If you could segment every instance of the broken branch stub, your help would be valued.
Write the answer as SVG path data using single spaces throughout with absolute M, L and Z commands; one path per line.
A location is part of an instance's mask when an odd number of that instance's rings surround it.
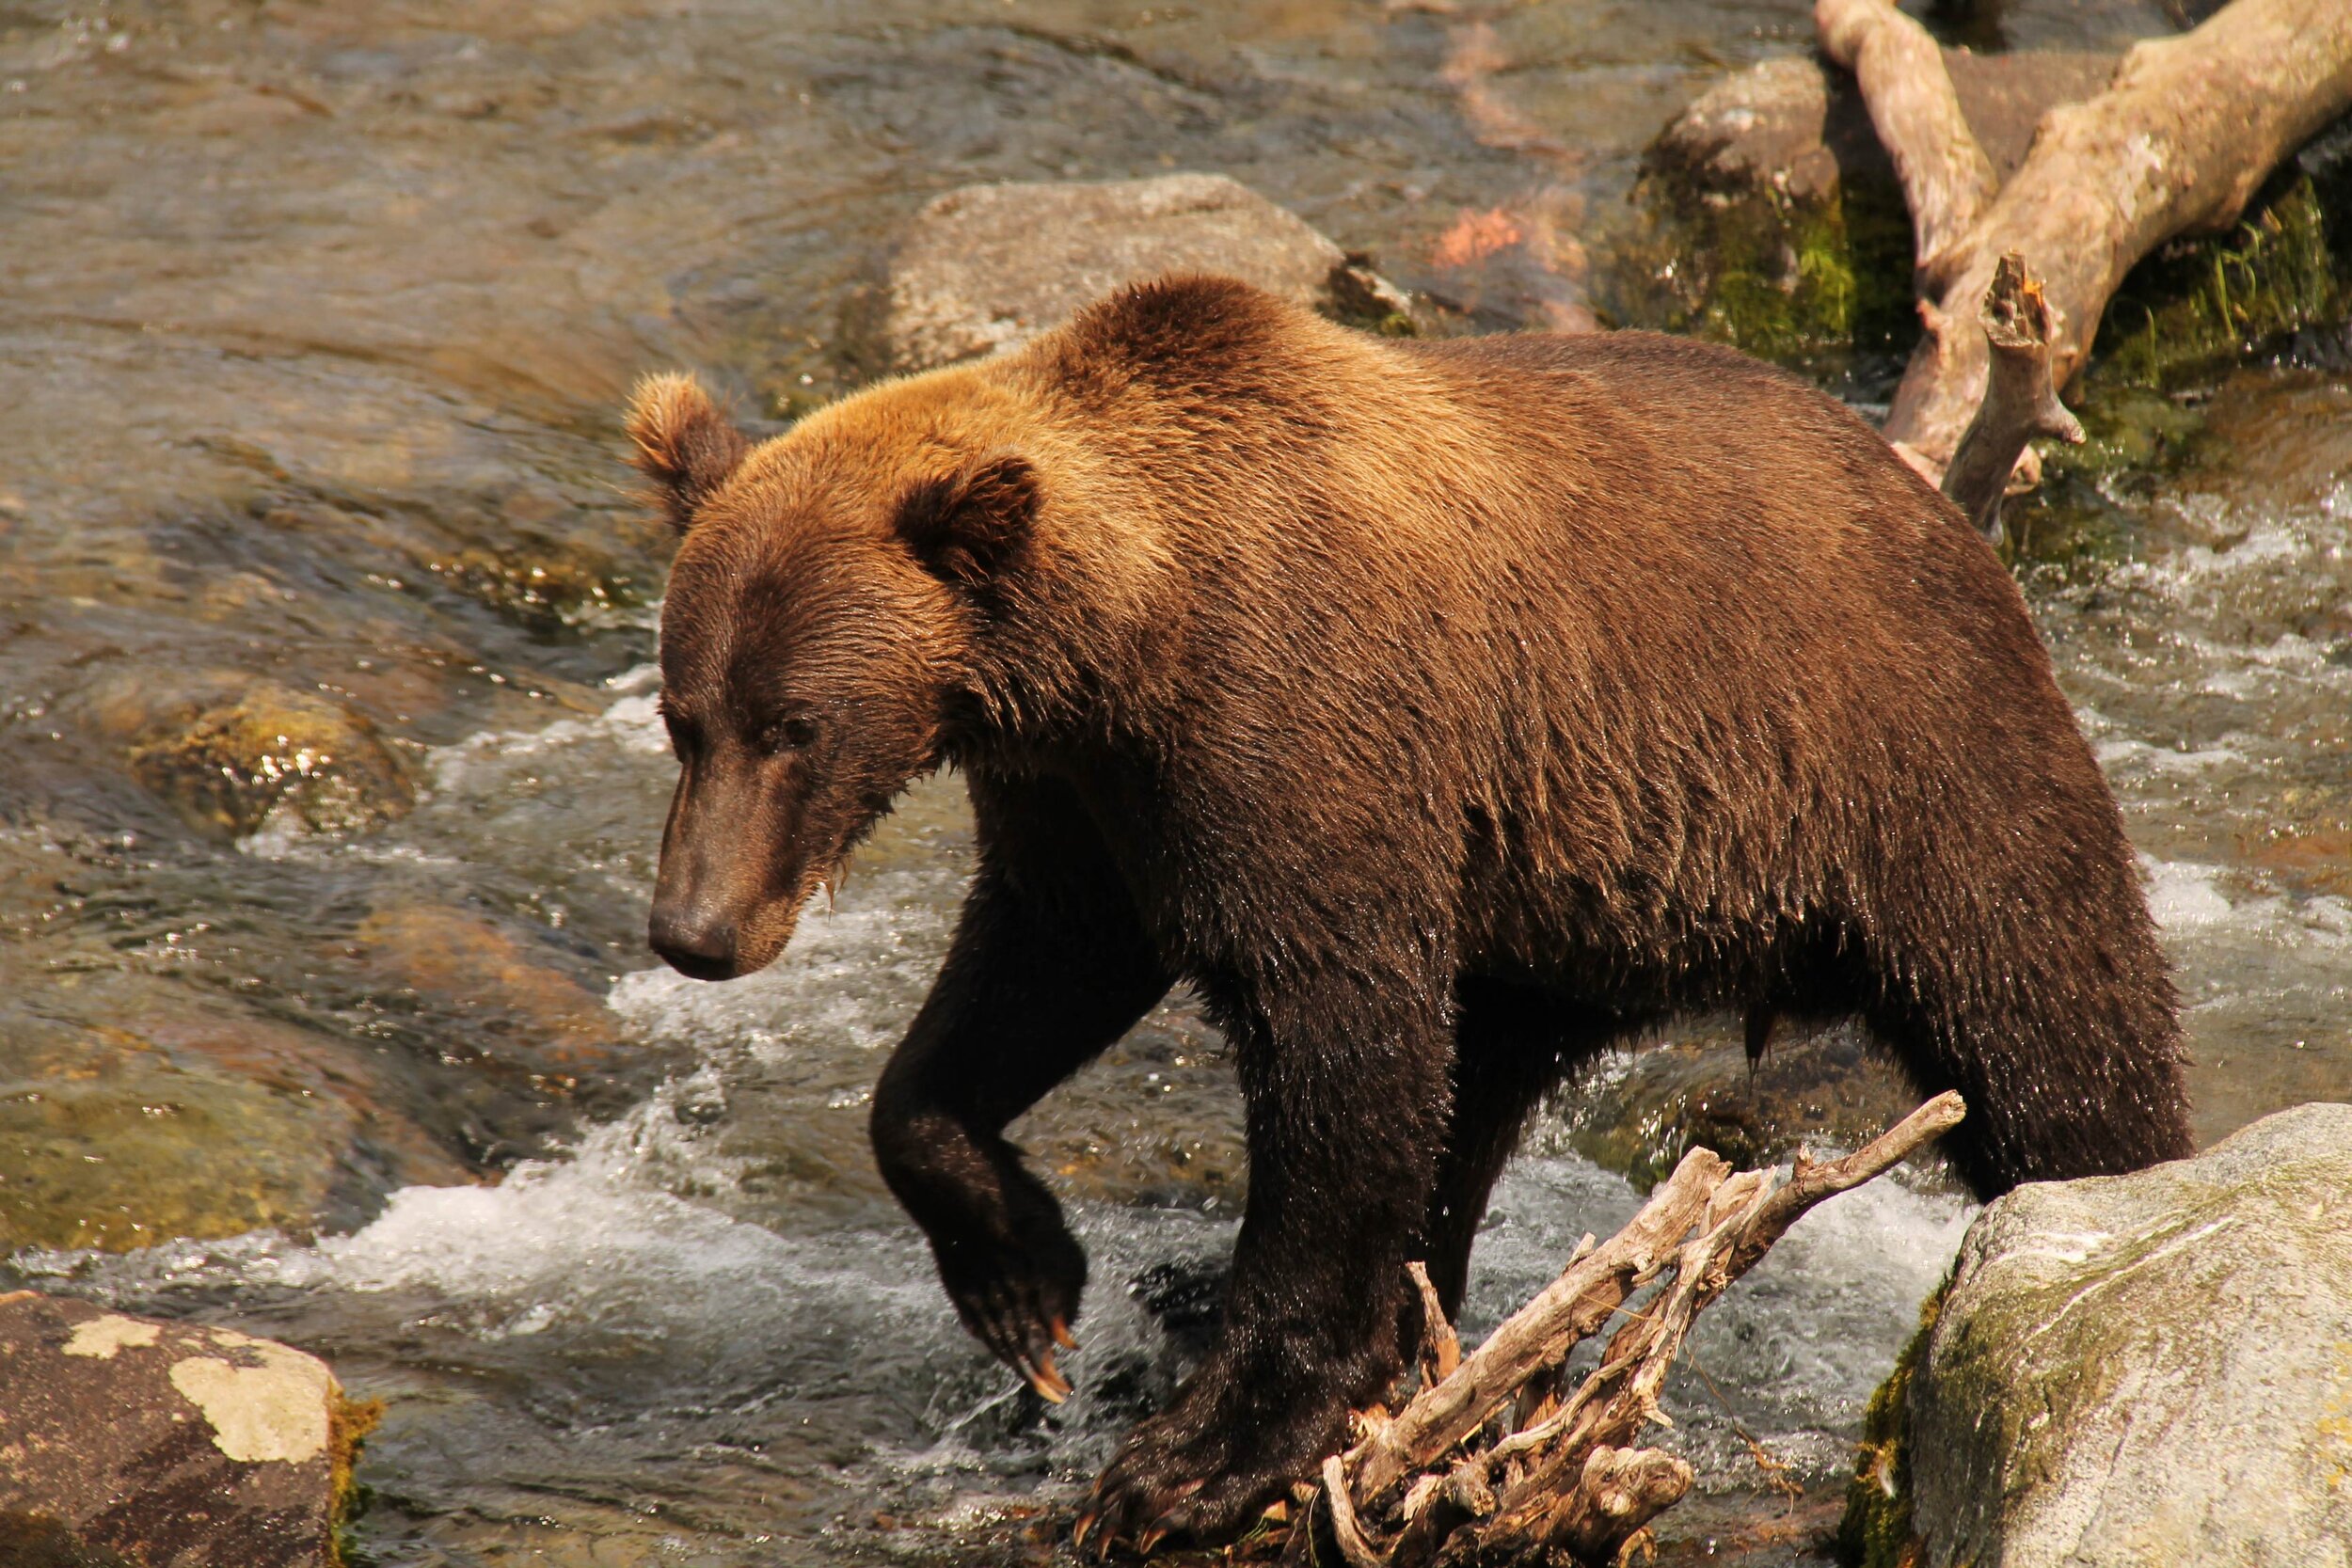
M 1960 1122 L 1965 1108 L 1949 1092 L 1928 1102 L 1864 1148 L 1836 1162 L 1816 1163 L 1801 1151 L 1783 1180 L 1769 1172 L 1735 1172 L 1709 1151 L 1694 1148 L 1618 1236 L 1596 1245 L 1588 1236 L 1559 1277 L 1450 1373 L 1433 1380 L 1399 1415 L 1321 1468 L 1320 1508 L 1301 1515 L 1283 1543 L 1285 1560 L 1307 1560 L 1312 1518 L 1328 1520 L 1332 1541 L 1350 1568 L 1466 1568 L 1555 1554 L 1584 1563 L 1613 1562 L 1627 1542 L 1690 1490 L 1693 1473 L 1680 1458 L 1639 1444 L 1646 1427 L 1668 1424 L 1657 1402 L 1695 1316 L 1760 1259 L 1801 1215 L 1824 1199 L 1877 1177 Z M 1653 1281 L 1661 1286 L 1643 1309 L 1624 1316 L 1594 1370 L 1565 1402 L 1536 1401 L 1522 1431 L 1505 1410 L 1518 1391 L 1536 1380 L 1557 1379 L 1575 1346 L 1619 1315 L 1633 1293 Z M 1433 1315 L 1430 1369 L 1452 1330 Z
M 2033 436 L 2046 436 L 2079 445 L 2086 439 L 2081 424 L 2058 398 L 2051 364 L 2056 325 L 2040 283 L 2026 271 L 2023 258 L 2012 252 L 2001 257 L 1979 313 L 1991 358 L 1984 398 L 1955 451 L 1941 486 L 1989 543 L 1998 546 L 2003 540 L 2001 504 L 2019 456 Z

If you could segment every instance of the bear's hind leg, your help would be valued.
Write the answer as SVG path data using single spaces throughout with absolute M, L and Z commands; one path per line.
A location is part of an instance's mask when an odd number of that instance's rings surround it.
M 1942 1142 L 1956 1172 L 1979 1198 L 1988 1200 L 2026 1181 L 2127 1172 L 2193 1153 L 2172 990 L 2144 914 L 2135 908 L 2115 920 L 2050 925 L 2010 953 L 1978 952 L 1967 970 L 1958 969 L 1947 951 L 1919 952 L 1882 967 L 1881 996 L 1866 1020 L 1922 1092 L 1957 1089 L 1968 1102 L 1966 1120 Z

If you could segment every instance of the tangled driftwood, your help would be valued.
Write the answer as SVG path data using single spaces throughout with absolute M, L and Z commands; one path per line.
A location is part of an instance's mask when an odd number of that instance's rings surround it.
M 1613 1563 L 1629 1540 L 1689 1490 L 1694 1475 L 1679 1457 L 1640 1445 L 1646 1427 L 1671 1424 L 1658 1406 L 1664 1381 L 1695 1318 L 1815 1204 L 1881 1175 L 1963 1119 L 1961 1097 L 1943 1093 L 1857 1153 L 1824 1164 L 1800 1153 L 1784 1180 L 1771 1171 L 1738 1172 L 1708 1149 L 1692 1149 L 1633 1218 L 1607 1243 L 1585 1237 L 1558 1278 L 1464 1357 L 1419 1265 L 1413 1265 L 1430 1327 L 1421 1391 L 1392 1418 L 1376 1410 L 1363 1417 L 1357 1445 L 1325 1461 L 1318 1484 L 1302 1492 L 1296 1512 L 1244 1546 L 1245 1558 L 1314 1561 L 1319 1541 L 1335 1546 L 1351 1568 L 1444 1568 L 1563 1555 L 1581 1563 Z M 1570 1393 L 1563 1372 L 1571 1351 L 1620 1317 L 1595 1370 Z M 1658 1288 L 1638 1310 L 1627 1310 L 1628 1300 L 1653 1284 Z
M 2047 289 L 2049 372 L 2061 387 L 2088 356 L 2101 315 L 2127 271 L 2170 237 L 2227 229 L 2280 160 L 2352 106 L 2352 5 L 2343 0 L 2234 0 L 2188 34 L 2137 44 L 2101 95 L 2045 114 L 2025 163 L 2003 187 L 1969 129 L 1940 55 L 1926 32 L 1886 0 L 1816 0 L 1816 27 L 1830 57 L 1854 71 L 1876 131 L 1893 159 L 1914 218 L 1924 335 L 1896 394 L 1884 433 L 1931 479 L 1941 478 L 1986 391 L 1990 353 L 1974 319 L 2005 256 L 2020 254 Z

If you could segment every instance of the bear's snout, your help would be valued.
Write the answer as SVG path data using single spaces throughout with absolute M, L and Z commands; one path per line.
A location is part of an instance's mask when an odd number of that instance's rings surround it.
M 691 978 L 712 981 L 734 978 L 739 973 L 737 962 L 737 927 L 732 919 L 707 911 L 657 903 L 648 926 L 649 945 L 665 962 Z

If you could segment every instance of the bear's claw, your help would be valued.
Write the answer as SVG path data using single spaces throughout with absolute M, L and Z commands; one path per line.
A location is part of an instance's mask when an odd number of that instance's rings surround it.
M 1077 1348 L 1067 1323 L 1074 1315 L 1085 1276 L 1084 1254 L 1057 1223 L 1028 1227 L 1028 1233 L 987 1248 L 972 1245 L 942 1259 L 942 1279 L 964 1326 L 998 1359 L 1015 1370 L 1042 1399 L 1059 1404 L 1073 1392 L 1073 1386 L 1056 1364 L 1056 1351 Z

